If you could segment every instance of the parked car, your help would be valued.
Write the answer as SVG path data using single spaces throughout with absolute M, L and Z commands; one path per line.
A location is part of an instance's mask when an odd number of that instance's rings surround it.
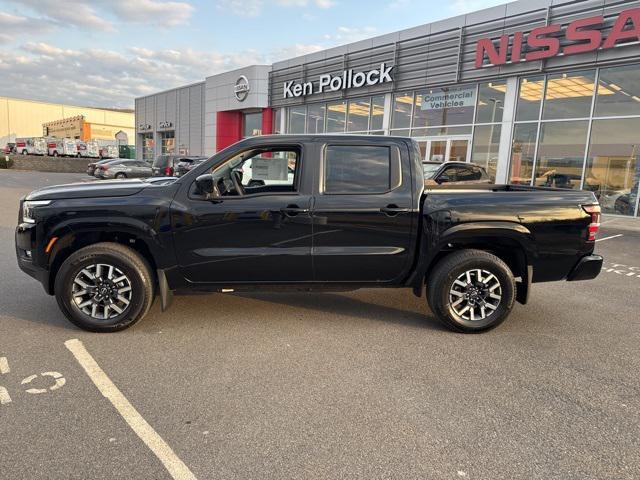
M 173 292 L 196 291 L 228 292 L 261 289 L 340 290 L 364 287 L 409 288 L 419 297 L 425 292 L 432 314 L 452 330 L 477 333 L 497 326 L 508 317 L 516 301 L 526 305 L 533 282 L 594 279 L 601 270 L 603 258 L 593 254 L 601 212 L 593 192 L 510 185 L 438 185 L 425 187 L 419 144 L 409 138 L 380 136 L 280 135 L 245 139 L 220 152 L 181 178 L 52 186 L 33 191 L 22 200 L 16 232 L 16 252 L 20 269 L 41 281 L 47 293 L 54 294 L 64 315 L 77 326 L 90 331 L 115 331 L 125 329 L 145 316 L 157 294 L 163 310 L 169 307 Z M 294 169 L 292 183 L 251 187 L 240 172 L 244 163 L 255 158 L 277 162 L 271 170 L 280 174 L 284 163 Z
M 207 160 L 207 157 L 192 157 L 190 158 L 181 158 L 177 164 L 175 168 L 174 174 L 176 177 L 180 177 L 184 175 L 200 164 Z
M 100 179 L 108 179 L 141 178 L 152 177 L 152 171 L 147 162 L 135 160 L 120 159 L 116 159 L 97 165 L 94 176 Z
M 15 142 L 8 142 L 3 149 L 3 153 L 6 154 L 11 154 L 15 153 L 16 146 Z
M 102 159 L 104 160 L 94 161 L 92 162 L 87 165 L 87 173 L 88 175 L 93 177 L 95 174 L 96 168 L 101 165 L 104 164 L 114 161 L 114 159 Z
M 178 168 L 178 164 L 182 162 L 191 162 L 203 158 L 199 156 L 179 155 L 159 155 L 154 161 L 152 166 L 153 172 L 153 176 L 175 176 Z
M 456 161 L 443 163 L 427 161 L 422 163 L 423 171 L 426 184 L 430 185 L 441 184 L 460 184 L 481 183 L 488 184 L 492 183 L 491 179 L 483 167 L 470 163 Z

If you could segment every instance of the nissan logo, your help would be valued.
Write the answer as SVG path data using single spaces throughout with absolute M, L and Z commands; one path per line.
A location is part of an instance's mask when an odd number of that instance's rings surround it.
M 249 82 L 246 76 L 243 75 L 238 78 L 234 87 L 234 94 L 236 98 L 239 102 L 243 102 L 247 98 L 250 91 L 250 87 Z

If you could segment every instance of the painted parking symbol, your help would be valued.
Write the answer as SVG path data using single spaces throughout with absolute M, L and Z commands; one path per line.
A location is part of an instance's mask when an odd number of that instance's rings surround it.
M 66 384 L 66 380 L 60 372 L 52 371 L 48 371 L 38 374 L 34 374 L 27 377 L 21 381 L 21 385 L 30 387 L 25 389 L 25 392 L 31 394 L 42 394 L 58 390 Z M 0 384 L 0 405 L 6 405 L 12 403 L 12 399 L 7 388 Z M 7 357 L 0 357 L 0 375 L 9 374 L 11 371 Z M 48 385 L 44 388 L 36 388 L 31 385 L 33 381 L 41 377 L 45 378 Z
M 47 388 L 31 388 L 24 390 L 28 393 L 33 394 L 41 394 L 46 393 L 50 391 L 54 391 L 60 388 L 65 385 L 66 379 L 58 372 L 44 372 L 38 375 L 32 375 L 22 380 L 21 385 L 28 385 L 39 376 L 44 377 L 50 377 L 55 380 L 53 384 Z

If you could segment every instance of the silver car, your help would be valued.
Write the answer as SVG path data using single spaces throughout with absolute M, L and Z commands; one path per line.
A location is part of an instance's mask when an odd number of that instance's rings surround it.
M 141 178 L 152 177 L 152 169 L 149 163 L 139 160 L 117 159 L 97 165 L 94 175 L 100 179 L 108 179 Z

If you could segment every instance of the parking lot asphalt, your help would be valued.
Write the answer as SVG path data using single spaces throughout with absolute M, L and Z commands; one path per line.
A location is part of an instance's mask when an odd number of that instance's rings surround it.
M 517 305 L 509 319 L 497 329 L 482 335 L 456 335 L 439 326 L 423 300 L 407 290 L 362 290 L 350 293 L 219 294 L 176 298 L 170 310 L 162 314 L 157 301 L 145 320 L 118 334 L 91 334 L 77 329 L 62 316 L 53 297 L 17 268 L 13 239 L 19 197 L 39 186 L 89 179 L 86 175 L 0 171 L 0 244 L 5 253 L 0 258 L 0 479 L 99 479 L 171 479 L 171 474 L 99 391 L 64 343 L 78 338 L 109 378 L 198 479 L 326 479 L 330 478 L 537 479 L 635 479 L 640 473 L 640 222 L 605 217 L 600 239 L 595 250 L 607 259 L 603 273 L 592 282 L 535 284 L 529 305 Z

